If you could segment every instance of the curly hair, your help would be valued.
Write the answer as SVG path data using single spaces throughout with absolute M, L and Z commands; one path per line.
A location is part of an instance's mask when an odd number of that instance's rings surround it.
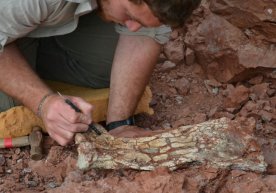
M 182 26 L 187 18 L 192 14 L 193 10 L 197 8 L 202 0 L 128 0 L 136 4 L 142 4 L 143 2 L 147 4 L 152 11 L 155 16 L 159 18 L 159 20 L 163 23 L 171 26 L 174 27 Z

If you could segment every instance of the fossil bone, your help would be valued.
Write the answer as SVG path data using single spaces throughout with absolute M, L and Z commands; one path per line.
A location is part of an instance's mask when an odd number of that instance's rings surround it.
M 152 170 L 158 167 L 168 167 L 171 171 L 196 162 L 199 163 L 205 163 L 218 168 L 232 168 L 262 172 L 266 170 L 266 165 L 264 158 L 253 134 L 253 130 L 255 126 L 255 121 L 251 119 L 239 121 L 231 121 L 225 118 L 209 121 L 194 125 L 182 126 L 176 129 L 168 130 L 153 136 L 134 138 L 117 138 L 105 132 L 100 136 L 97 136 L 93 133 L 80 133 L 76 135 L 75 140 L 78 145 L 78 159 L 77 166 L 83 170 L 87 170 L 91 168 L 110 169 L 126 169 L 128 168 L 140 170 Z M 97 125 L 98 129 L 105 131 L 100 125 Z

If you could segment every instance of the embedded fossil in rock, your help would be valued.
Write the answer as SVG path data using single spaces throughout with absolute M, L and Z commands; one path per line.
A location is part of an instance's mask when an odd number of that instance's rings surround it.
M 93 133 L 78 133 L 75 138 L 76 144 L 78 144 L 78 159 L 77 166 L 83 170 L 87 170 L 91 168 L 110 169 L 124 169 L 128 168 L 140 170 L 152 170 L 158 167 L 168 167 L 171 171 L 196 162 L 208 164 L 214 167 L 223 168 L 233 168 L 252 171 L 265 172 L 267 164 L 264 161 L 262 153 L 253 135 L 253 130 L 255 127 L 255 121 L 251 119 L 236 121 L 231 121 L 225 118 L 215 120 L 209 121 L 194 125 L 182 126 L 176 129 L 168 130 L 153 136 L 136 138 L 117 138 L 105 132 L 100 136 L 97 136 Z M 105 131 L 101 126 L 97 125 L 98 129 Z

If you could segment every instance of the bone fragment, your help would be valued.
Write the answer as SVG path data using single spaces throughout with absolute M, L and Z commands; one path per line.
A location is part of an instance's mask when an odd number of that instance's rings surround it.
M 173 171 L 193 163 L 209 164 L 211 166 L 219 168 L 228 168 L 264 172 L 267 165 L 265 162 L 259 146 L 253 136 L 253 130 L 255 126 L 255 121 L 251 119 L 239 121 L 231 121 L 225 118 L 215 120 L 209 121 L 194 125 L 182 126 L 176 129 L 168 130 L 153 136 L 136 138 L 117 138 L 106 133 L 100 125 L 97 125 L 98 129 L 104 132 L 101 136 L 97 136 L 93 133 L 88 133 L 84 134 L 80 133 L 76 135 L 75 140 L 78 145 L 78 156 L 77 167 L 83 170 L 87 170 L 92 168 L 107 169 L 125 169 L 148 170 L 153 170 L 158 167 L 166 167 Z

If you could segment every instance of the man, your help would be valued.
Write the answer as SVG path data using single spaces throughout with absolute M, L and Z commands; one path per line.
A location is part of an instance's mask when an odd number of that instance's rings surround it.
M 82 99 L 74 96 L 68 96 L 73 103 L 79 107 L 82 113 L 75 112 L 65 101 L 47 87 L 40 78 L 63 81 L 74 84 L 98 88 L 103 87 L 108 87 L 110 82 L 110 96 L 107 117 L 107 123 L 128 119 L 133 113 L 148 81 L 160 52 L 161 44 L 165 42 L 171 30 L 160 24 L 178 25 L 183 23 L 186 18 L 199 4 L 201 0 L 172 0 L 168 1 L 156 0 L 43 0 L 5 0 L 0 3 L 0 48 L 2 52 L 0 56 L 0 88 L 1 92 L 0 105 L 2 111 L 21 103 L 39 115 L 42 119 L 50 136 L 60 144 L 65 145 L 69 143 L 76 132 L 83 132 L 88 129 L 88 125 L 93 121 L 91 117 L 92 106 Z M 131 137 L 145 133 L 140 129 L 124 122 L 109 133 L 114 135 Z M 114 35 L 109 23 L 104 25 L 97 16 L 97 10 L 104 20 L 119 24 L 116 27 L 121 36 Z M 109 81 L 110 72 L 111 76 Z

